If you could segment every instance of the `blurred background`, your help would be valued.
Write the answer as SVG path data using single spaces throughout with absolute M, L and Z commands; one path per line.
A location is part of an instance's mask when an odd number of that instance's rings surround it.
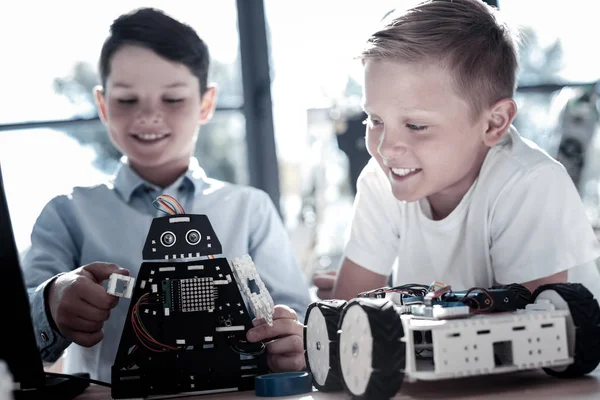
M 0 28 L 3 50 L 0 83 L 0 157 L 18 248 L 28 247 L 30 230 L 45 203 L 55 195 L 67 192 L 75 185 L 93 185 L 111 176 L 120 157 L 109 141 L 95 111 L 91 90 L 98 82 L 96 63 L 110 24 L 120 14 L 141 6 L 154 6 L 193 26 L 208 45 L 213 59 L 209 79 L 220 87 L 219 106 L 212 122 L 201 131 L 195 155 L 210 176 L 232 182 L 249 184 L 267 191 L 279 209 L 307 276 L 316 268 L 334 268 L 338 266 L 359 172 L 367 161 L 360 105 L 360 67 L 354 59 L 373 25 L 393 8 L 415 2 L 411 0 L 305 0 L 301 2 L 274 0 L 234 0 L 79 2 L 48 1 L 3 3 Z M 532 139 L 567 168 L 579 190 L 593 225 L 600 230 L 600 140 L 597 134 L 600 67 L 593 41 L 600 3 L 594 0 L 500 0 L 487 2 L 498 7 L 522 29 L 523 41 L 517 100 L 520 110 L 515 124 L 523 136 Z

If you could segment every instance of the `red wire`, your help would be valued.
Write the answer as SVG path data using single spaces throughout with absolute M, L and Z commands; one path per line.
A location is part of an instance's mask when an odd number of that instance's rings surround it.
M 172 211 L 173 214 L 176 214 L 177 212 L 176 210 L 167 203 L 165 201 L 159 200 L 158 202 L 164 207 L 171 211 Z
M 145 339 L 151 343 L 171 350 L 178 350 L 177 348 L 160 342 L 155 339 L 146 331 L 142 328 L 141 319 L 139 312 L 139 305 L 144 304 L 148 304 L 146 298 L 148 294 L 146 294 L 140 297 L 134 306 L 132 310 L 131 320 L 134 331 L 140 342 L 143 346 L 152 351 L 157 352 L 164 352 L 167 350 L 161 349 L 153 349 L 146 345 L 143 339 Z
M 164 350 L 156 350 L 149 347 L 148 347 L 144 341 L 144 333 L 139 325 L 135 317 L 138 311 L 138 309 L 139 299 L 138 301 L 134 306 L 132 310 L 131 320 L 134 331 L 140 343 L 146 348 L 152 351 L 157 352 L 164 352 Z
M 482 288 L 475 287 L 470 289 L 469 289 L 465 294 L 462 300 L 463 302 L 468 301 L 472 301 L 476 303 L 477 305 L 477 310 L 473 310 L 474 313 L 481 313 L 485 312 L 493 307 L 494 303 L 493 297 L 490 295 L 488 291 Z M 490 301 L 490 303 L 487 308 L 481 309 L 481 305 L 477 299 L 468 297 L 468 296 L 471 292 L 477 290 L 478 290 L 482 292 L 487 296 Z

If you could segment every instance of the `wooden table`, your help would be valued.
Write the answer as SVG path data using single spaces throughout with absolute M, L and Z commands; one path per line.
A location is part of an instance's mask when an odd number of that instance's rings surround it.
M 571 380 L 559 379 L 549 376 L 540 370 L 490 376 L 483 376 L 431 382 L 422 381 L 413 383 L 405 381 L 401 390 L 395 399 L 522 399 L 530 400 L 535 399 L 567 399 L 571 400 L 600 399 L 600 368 L 584 378 Z M 293 400 L 326 400 L 349 399 L 349 395 L 342 393 L 323 393 L 314 391 L 303 395 L 277 398 Z M 226 394 L 184 397 L 185 400 L 210 400 L 221 399 L 228 400 L 257 399 L 253 392 L 239 392 Z M 110 389 L 94 385 L 75 400 L 111 400 Z

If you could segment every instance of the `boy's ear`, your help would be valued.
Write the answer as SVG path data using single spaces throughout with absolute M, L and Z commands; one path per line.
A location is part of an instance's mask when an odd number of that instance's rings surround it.
M 493 104 L 489 109 L 488 113 L 487 128 L 484 134 L 483 140 L 485 145 L 492 147 L 496 145 L 504 136 L 515 118 L 517 111 L 517 106 L 513 99 L 508 98 L 504 98 Z
M 206 124 L 212 117 L 217 104 L 218 90 L 216 84 L 210 84 L 207 88 L 201 99 L 201 106 L 200 110 L 199 123 L 202 125 Z
M 103 123 L 106 123 L 107 119 L 106 101 L 105 100 L 103 87 L 99 85 L 96 85 L 93 90 L 95 102 L 98 110 L 98 113 Z

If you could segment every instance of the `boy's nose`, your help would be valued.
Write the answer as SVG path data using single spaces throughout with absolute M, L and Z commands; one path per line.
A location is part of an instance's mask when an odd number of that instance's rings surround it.
M 378 154 L 384 159 L 395 159 L 399 157 L 404 155 L 408 150 L 407 145 L 396 137 L 396 138 L 389 137 L 392 135 L 382 135 L 380 142 L 377 148 Z
M 141 111 L 136 117 L 136 123 L 140 124 L 141 125 L 156 125 L 162 123 L 162 113 L 155 111 Z

